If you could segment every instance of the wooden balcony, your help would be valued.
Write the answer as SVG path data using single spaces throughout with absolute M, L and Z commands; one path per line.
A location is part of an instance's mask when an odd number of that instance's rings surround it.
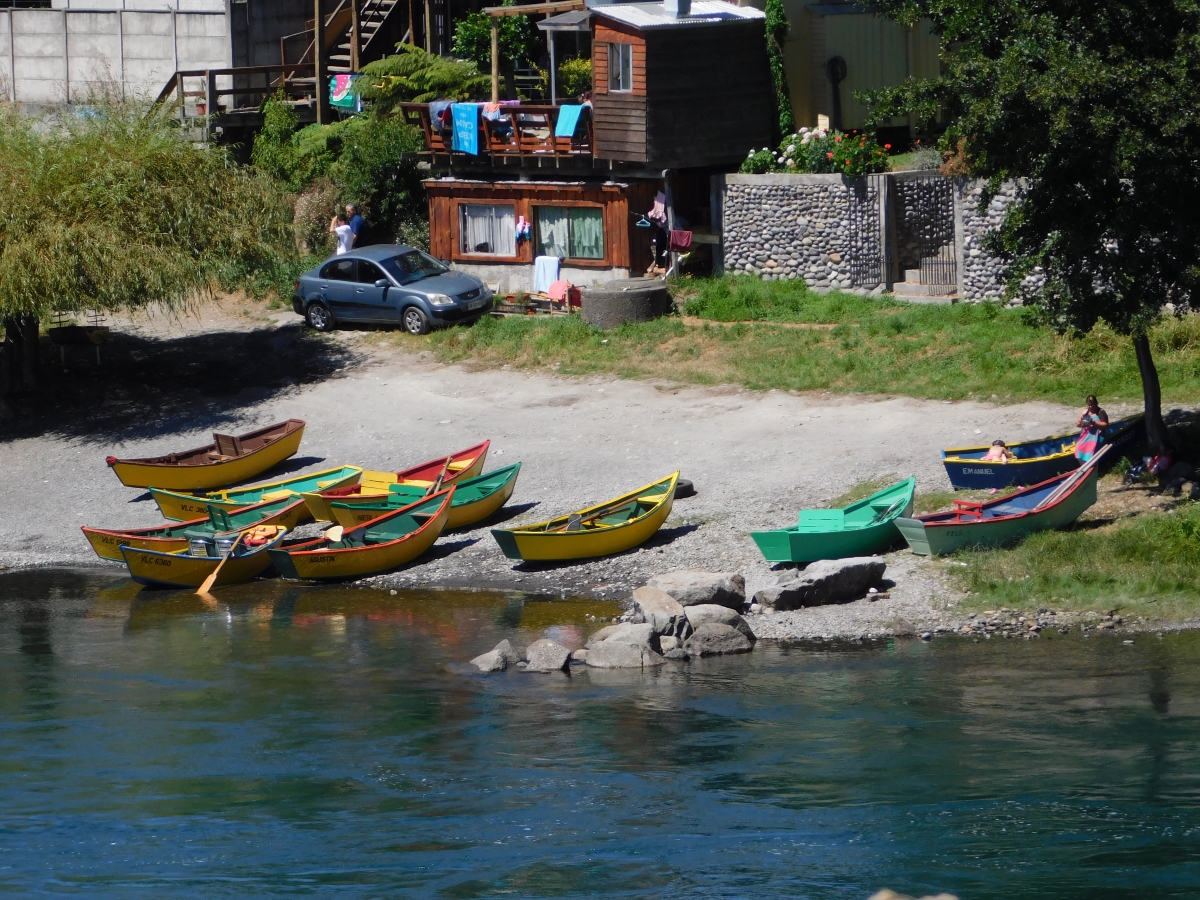
M 550 105 L 501 106 L 499 119 L 489 119 L 480 114 L 478 145 L 480 149 L 479 156 L 543 160 L 578 159 L 591 160 L 593 149 L 593 122 L 590 107 L 584 107 L 573 137 L 555 137 L 555 131 L 561 107 Z M 473 156 L 452 149 L 452 127 L 446 122 L 436 124 L 431 117 L 429 103 L 405 103 L 400 105 L 407 122 L 421 129 L 425 136 L 427 151 L 432 154 L 469 158 Z

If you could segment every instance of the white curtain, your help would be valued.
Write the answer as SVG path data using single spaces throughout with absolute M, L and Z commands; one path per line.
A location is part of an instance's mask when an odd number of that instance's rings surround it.
M 570 257 L 581 259 L 604 259 L 603 212 L 600 208 L 578 207 L 570 209 Z
M 569 255 L 569 225 L 567 209 L 554 207 L 538 207 L 536 211 L 537 227 L 537 255 L 566 259 Z
M 470 205 L 464 204 L 459 206 L 460 214 L 460 251 L 465 254 L 482 254 L 512 257 L 516 255 L 514 206 L 508 205 Z

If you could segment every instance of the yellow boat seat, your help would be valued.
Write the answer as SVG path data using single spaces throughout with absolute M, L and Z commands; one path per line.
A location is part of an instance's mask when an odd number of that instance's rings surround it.
M 458 472 L 469 468 L 475 461 L 474 457 L 469 459 L 461 460 L 451 462 L 448 467 L 448 470 Z
M 280 490 L 264 493 L 261 497 L 261 502 L 268 502 L 283 499 L 292 496 L 293 492 L 289 490 Z

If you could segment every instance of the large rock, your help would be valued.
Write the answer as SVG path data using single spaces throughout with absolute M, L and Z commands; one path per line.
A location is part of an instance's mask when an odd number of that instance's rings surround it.
M 638 588 L 633 592 L 634 610 L 640 614 L 645 623 L 651 626 L 658 635 L 669 635 L 685 639 L 690 632 L 690 627 L 683 606 L 669 594 L 657 588 L 647 586 Z
M 622 641 L 610 639 L 601 642 L 588 650 L 586 661 L 588 667 L 615 669 L 622 668 L 645 668 L 664 664 L 664 657 L 645 644 L 626 643 Z
M 754 602 L 780 610 L 852 601 L 863 596 L 868 588 L 880 580 L 886 568 L 885 562 L 877 557 L 859 557 L 839 560 L 823 560 L 810 564 L 804 571 L 784 573 L 778 577 L 776 584 L 758 591 L 754 596 Z
M 684 643 L 683 650 L 693 657 L 701 657 L 749 652 L 753 649 L 753 644 L 742 632 L 729 625 L 713 622 L 701 624 Z
M 589 637 L 585 645 L 589 650 L 598 644 L 612 638 L 624 643 L 646 644 L 657 650 L 658 644 L 657 637 L 651 625 L 646 624 L 621 623 L 602 628 Z
M 727 625 L 742 633 L 752 643 L 756 641 L 756 637 L 749 625 L 741 615 L 727 607 L 709 604 L 686 607 L 686 616 L 694 632 L 700 625 L 712 623 Z
M 520 655 L 514 651 L 509 641 L 505 639 L 498 644 L 492 650 L 471 660 L 469 664 L 473 665 L 485 674 L 505 670 L 509 666 L 521 660 Z
M 647 586 L 659 589 L 670 595 L 683 607 L 707 604 L 722 605 L 740 612 L 745 602 L 745 584 L 743 576 L 738 573 L 713 573 L 696 570 L 680 570 L 651 577 Z
M 526 659 L 528 664 L 524 672 L 546 672 L 563 671 L 568 670 L 571 651 L 556 642 L 546 639 L 541 639 L 529 645 L 526 651 Z

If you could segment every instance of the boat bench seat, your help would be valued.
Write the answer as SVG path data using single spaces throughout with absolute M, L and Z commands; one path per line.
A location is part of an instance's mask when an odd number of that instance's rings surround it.
M 245 451 L 239 438 L 235 436 L 214 433 L 213 436 L 217 451 L 221 456 L 228 457 L 235 457 L 243 455 Z
M 840 530 L 844 523 L 845 515 L 843 508 L 817 510 L 809 509 L 801 510 L 798 519 L 798 527 L 806 529 L 811 526 Z

